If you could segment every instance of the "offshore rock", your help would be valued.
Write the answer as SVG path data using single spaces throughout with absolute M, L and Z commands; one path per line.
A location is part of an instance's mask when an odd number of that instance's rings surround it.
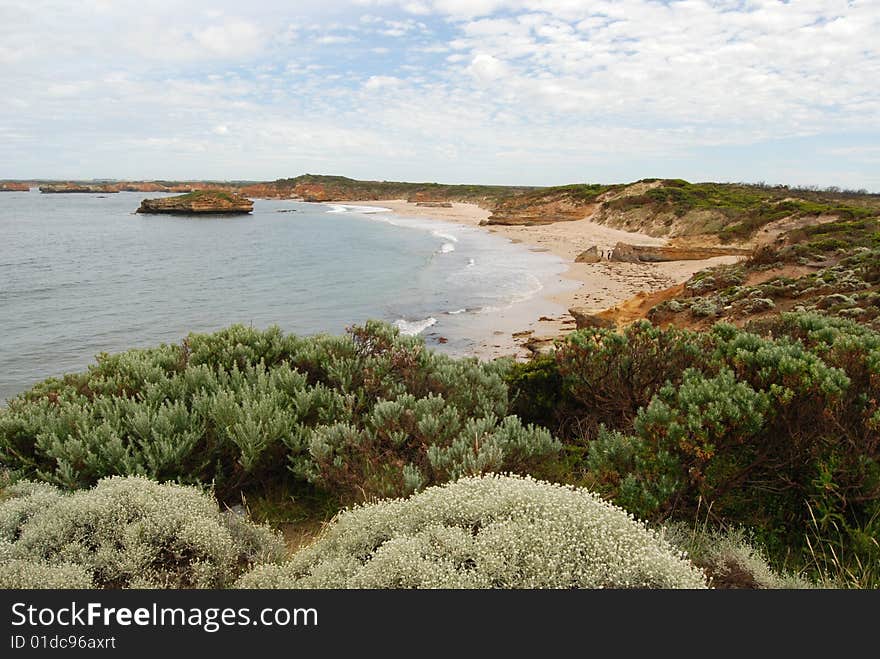
M 245 214 L 253 211 L 253 202 L 247 198 L 232 192 L 213 190 L 201 190 L 178 196 L 163 198 L 143 200 L 137 211 L 139 213 L 194 214 Z

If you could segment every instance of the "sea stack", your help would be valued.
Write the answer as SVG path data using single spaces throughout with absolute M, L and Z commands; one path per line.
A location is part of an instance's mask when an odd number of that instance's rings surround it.
M 253 201 L 236 193 L 224 191 L 210 190 L 200 190 L 178 196 L 143 200 L 137 211 L 139 213 L 190 214 L 246 214 L 253 211 Z

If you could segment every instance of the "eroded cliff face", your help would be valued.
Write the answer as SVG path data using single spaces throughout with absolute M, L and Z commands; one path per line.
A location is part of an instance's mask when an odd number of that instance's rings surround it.
M 610 257 L 610 261 L 637 263 L 641 262 L 653 263 L 688 260 L 703 260 L 719 256 L 749 256 L 753 251 L 748 249 L 729 247 L 696 247 L 674 246 L 654 246 L 634 245 L 618 241 Z
M 119 192 L 119 189 L 114 185 L 86 185 L 70 183 L 63 183 L 59 184 L 51 184 L 39 186 L 40 193 L 97 193 L 106 194 Z
M 563 221 L 575 221 L 585 219 L 591 216 L 600 205 L 596 203 L 582 203 L 575 200 L 563 198 L 552 198 L 530 203 L 523 203 L 513 199 L 511 203 L 503 203 L 494 209 L 486 224 L 499 225 L 525 225 L 548 224 Z
M 600 208 L 603 198 L 610 192 L 622 186 L 610 186 L 598 184 L 577 184 L 540 189 L 517 195 L 501 200 L 493 209 L 486 224 L 505 225 L 524 225 L 547 224 L 563 221 L 575 221 L 589 218 Z
M 30 184 L 26 183 L 12 182 L 0 182 L 0 192 L 28 192 L 30 189 Z
M 224 191 L 208 191 L 203 190 L 179 196 L 143 200 L 137 211 L 138 213 L 181 214 L 243 214 L 250 213 L 253 209 L 253 202 L 249 199 L 238 194 Z

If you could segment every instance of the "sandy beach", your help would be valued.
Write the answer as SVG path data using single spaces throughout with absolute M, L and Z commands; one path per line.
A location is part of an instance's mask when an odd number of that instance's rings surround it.
M 480 346 L 477 356 L 488 359 L 504 355 L 526 356 L 528 352 L 523 345 L 531 338 L 545 339 L 558 337 L 574 330 L 574 320 L 567 310 L 576 306 L 593 314 L 617 307 L 622 320 L 635 313 L 644 301 L 651 301 L 651 295 L 683 283 L 698 271 L 719 264 L 735 262 L 743 257 L 725 256 L 702 260 L 677 261 L 661 263 L 625 263 L 606 261 L 591 264 L 574 262 L 577 255 L 593 246 L 609 252 L 618 241 L 640 245 L 664 245 L 668 241 L 644 234 L 621 231 L 585 219 L 543 225 L 523 226 L 483 225 L 484 230 L 528 246 L 531 250 L 549 252 L 563 259 L 569 268 L 562 276 L 576 284 L 561 292 L 544 297 L 559 306 L 559 313 L 549 316 L 536 313 L 523 315 L 521 329 L 508 336 L 499 336 L 491 342 Z M 431 218 L 471 226 L 479 226 L 491 213 L 475 204 L 453 203 L 451 207 L 421 206 L 400 199 L 350 202 L 360 205 L 384 207 L 401 216 Z

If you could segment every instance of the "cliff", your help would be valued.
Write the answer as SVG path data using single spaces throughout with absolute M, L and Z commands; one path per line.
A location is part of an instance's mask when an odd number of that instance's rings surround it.
M 610 227 L 667 238 L 692 237 L 710 238 L 715 242 L 753 242 L 758 234 L 776 234 L 797 224 L 806 224 L 838 218 L 854 220 L 880 216 L 880 195 L 843 191 L 833 188 L 825 190 L 791 188 L 779 186 L 714 183 L 691 183 L 678 179 L 645 179 L 634 183 L 613 185 L 580 184 L 537 189 L 507 197 L 494 206 L 488 224 L 519 225 L 542 224 L 587 219 Z
M 502 201 L 495 207 L 487 223 L 491 225 L 523 225 L 546 224 L 562 221 L 572 221 L 584 219 L 593 214 L 599 207 L 602 195 L 621 186 L 610 186 L 595 184 L 571 185 L 540 189 L 511 197 Z
M 212 190 L 201 190 L 178 196 L 154 199 L 144 199 L 136 212 L 141 213 L 190 214 L 243 214 L 250 213 L 253 209 L 253 202 L 249 199 L 238 194 L 224 191 Z
M 29 183 L 12 182 L 0 182 L 0 192 L 27 192 L 31 189 Z
M 120 192 L 116 185 L 87 185 L 71 183 L 64 183 L 60 184 L 50 184 L 38 186 L 41 193 L 99 193 L 103 194 Z
M 687 260 L 703 260 L 719 256 L 748 256 L 752 254 L 752 250 L 732 247 L 693 247 L 671 246 L 654 246 L 634 245 L 618 242 L 610 256 L 610 261 L 637 263 L 641 262 L 652 263 Z

